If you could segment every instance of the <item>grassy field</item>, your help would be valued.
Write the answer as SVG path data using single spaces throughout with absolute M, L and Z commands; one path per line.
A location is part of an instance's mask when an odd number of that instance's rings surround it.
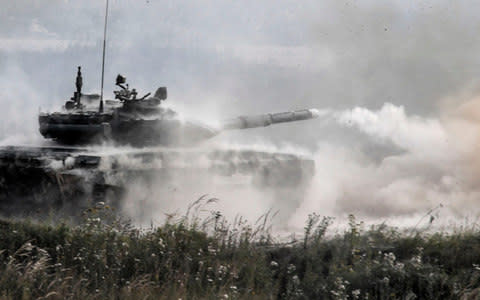
M 25 220 L 21 221 L 4 220 L 0 222 L 0 299 L 477 299 L 480 283 L 480 232 L 472 229 L 451 233 L 422 234 L 417 232 L 401 232 L 383 225 L 366 228 L 351 215 L 348 230 L 342 233 L 326 235 L 332 222 L 330 218 L 313 215 L 307 220 L 302 238 L 286 243 L 279 243 L 270 235 L 267 215 L 252 226 L 240 218 L 230 223 L 214 211 L 209 218 L 199 219 L 192 211 L 181 217 L 171 218 L 161 227 L 141 230 L 133 228 L 129 223 L 118 219 L 108 207 L 99 206 L 88 210 L 80 224 L 70 225 L 63 223 L 50 224 Z

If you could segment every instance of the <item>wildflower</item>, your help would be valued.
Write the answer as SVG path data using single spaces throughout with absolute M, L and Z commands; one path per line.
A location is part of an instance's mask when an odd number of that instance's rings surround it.
M 216 252 L 217 252 L 215 248 L 211 246 L 208 246 L 208 251 L 212 254 L 216 254 Z
M 360 289 L 357 289 L 352 291 L 352 295 L 353 299 L 358 299 L 360 295 L 361 292 Z
M 417 255 L 413 256 L 410 260 L 410 262 L 413 266 L 414 264 L 414 267 L 419 268 L 422 263 L 422 260 L 421 255 Z
M 221 265 L 220 265 L 218 269 L 218 274 L 221 275 L 227 272 L 227 268 L 225 266 Z
M 349 282 L 345 280 L 345 282 L 341 277 L 337 277 L 334 282 L 333 284 L 334 284 L 335 289 L 331 290 L 330 292 L 332 295 L 334 299 L 347 299 L 346 289 L 346 285 L 350 284 L 349 283 Z
M 404 264 L 399 262 L 395 264 L 395 269 L 398 271 L 403 271 L 404 269 Z
M 395 264 L 396 257 L 395 257 L 394 253 L 390 252 L 389 253 L 385 253 L 384 255 L 384 259 L 389 266 L 393 267 Z
M 289 264 L 287 268 L 287 271 L 289 274 L 294 272 L 296 269 L 295 265 L 291 264 Z
M 277 262 L 273 261 L 271 261 L 270 266 L 275 268 L 278 267 L 279 264 Z

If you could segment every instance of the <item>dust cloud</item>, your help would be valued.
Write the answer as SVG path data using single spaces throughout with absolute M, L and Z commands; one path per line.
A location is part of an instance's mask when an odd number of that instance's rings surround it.
M 100 170 L 106 174 L 108 184 L 125 187 L 125 193 L 122 198 L 121 205 L 122 212 L 138 225 L 145 226 L 152 224 L 161 224 L 171 216 L 181 217 L 197 199 L 202 199 L 210 204 L 201 207 L 195 212 L 201 219 L 213 214 L 220 214 L 230 220 L 241 217 L 254 221 L 268 212 L 275 216 L 275 224 L 286 229 L 287 221 L 303 199 L 312 175 L 310 161 L 305 154 L 297 156 L 281 154 L 292 152 L 270 146 L 256 145 L 252 147 L 237 145 L 223 145 L 206 143 L 192 148 L 155 148 L 135 149 L 131 148 L 115 149 L 104 147 L 91 150 L 105 158 Z M 266 164 L 272 166 L 272 172 L 265 174 L 263 168 Z M 305 169 L 299 171 L 298 166 L 306 161 Z M 112 169 L 109 158 L 114 160 L 117 167 Z M 143 160 L 144 157 L 151 157 L 152 153 L 155 159 Z
M 479 176 L 480 164 L 478 157 L 480 114 L 474 113 L 480 104 L 480 99 L 473 99 L 456 108 L 445 109 L 440 118 L 428 118 L 408 113 L 404 107 L 385 102 L 377 111 L 359 107 L 341 111 L 335 110 L 320 110 L 322 122 L 365 134 L 372 145 L 387 144 L 394 150 L 386 154 L 380 159 L 375 159 L 360 149 L 328 140 L 319 141 L 313 151 L 293 145 L 277 146 L 266 142 L 246 145 L 231 143 L 222 144 L 210 142 L 193 151 L 200 152 L 215 149 L 253 150 L 270 153 L 291 153 L 315 161 L 315 173 L 312 179 L 302 183 L 301 188 L 277 187 L 272 189 L 253 185 L 251 176 L 219 176 L 208 171 L 208 158 L 203 158 L 204 164 L 195 163 L 196 169 L 192 172 L 192 160 L 185 170 L 167 178 L 157 174 L 147 182 L 140 179 L 131 182 L 124 208 L 127 214 L 145 224 L 149 224 L 153 221 L 159 223 L 172 213 L 183 214 L 191 203 L 202 196 L 216 200 L 202 210 L 203 215 L 218 211 L 230 219 L 240 215 L 254 221 L 267 211 L 278 212 L 273 223 L 278 228 L 289 230 L 301 230 L 308 215 L 314 212 L 341 220 L 352 214 L 365 221 L 375 223 L 386 221 L 390 224 L 405 227 L 415 226 L 420 220 L 433 221 L 443 226 L 468 219 L 474 222 L 479 218 L 478 199 L 480 192 Z M 290 174 L 289 181 L 296 175 Z

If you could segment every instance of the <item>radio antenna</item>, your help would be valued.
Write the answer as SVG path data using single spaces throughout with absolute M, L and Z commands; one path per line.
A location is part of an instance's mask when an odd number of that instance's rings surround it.
M 107 26 L 108 14 L 109 0 L 106 0 L 105 22 L 104 27 L 104 31 L 103 48 L 102 65 L 101 84 L 101 90 L 100 101 L 99 112 L 102 113 L 103 111 L 103 98 L 104 80 L 104 76 L 105 60 L 106 44 Z

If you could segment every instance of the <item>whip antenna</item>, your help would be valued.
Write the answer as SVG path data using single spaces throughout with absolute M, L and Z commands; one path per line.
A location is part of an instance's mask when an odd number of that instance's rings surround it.
M 104 72 L 105 62 L 106 42 L 107 26 L 108 12 L 109 0 L 106 0 L 106 6 L 105 19 L 104 30 L 103 49 L 102 66 L 101 85 L 101 90 L 100 101 L 99 112 L 103 112 L 103 99 L 104 79 Z

